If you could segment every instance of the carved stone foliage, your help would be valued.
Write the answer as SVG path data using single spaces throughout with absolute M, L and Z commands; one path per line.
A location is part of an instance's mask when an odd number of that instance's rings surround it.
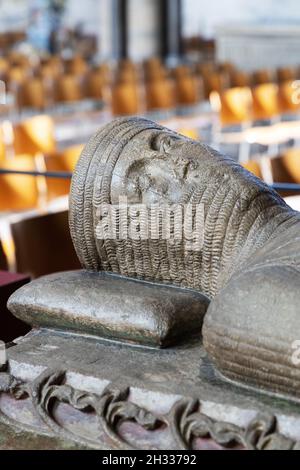
M 172 449 L 187 450 L 195 448 L 198 439 L 209 439 L 223 448 L 241 448 L 251 450 L 280 449 L 300 449 L 300 443 L 279 433 L 276 417 L 268 414 L 259 414 L 245 429 L 233 424 L 217 421 L 201 412 L 201 401 L 192 399 L 181 399 L 175 403 L 170 412 L 164 415 L 156 415 L 130 401 L 130 389 L 116 390 L 108 388 L 99 395 L 78 390 L 66 384 L 66 372 L 62 370 L 47 370 L 31 383 L 24 383 L 5 372 L 0 372 L 0 393 L 9 394 L 16 400 L 30 399 L 37 415 L 52 433 L 63 439 L 67 439 L 94 448 L 99 448 L 103 443 L 111 448 L 124 449 L 139 448 L 138 443 L 134 444 L 128 440 L 121 430 L 121 425 L 125 423 L 133 423 L 151 434 L 167 429 L 169 436 L 166 442 L 172 443 Z M 56 419 L 55 412 L 58 405 L 62 403 L 66 404 L 86 415 L 92 413 L 96 417 L 101 439 L 82 437 L 82 433 L 69 430 L 65 428 L 63 423 Z M 80 422 L 77 429 L 80 429 Z

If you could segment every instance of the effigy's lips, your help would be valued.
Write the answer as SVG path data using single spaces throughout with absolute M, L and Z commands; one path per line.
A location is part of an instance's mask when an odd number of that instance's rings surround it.
M 19 290 L 11 296 L 8 306 L 14 315 L 34 327 L 50 328 L 115 340 L 136 343 L 143 346 L 164 347 L 191 337 L 200 336 L 203 319 L 209 303 L 207 297 L 193 290 L 177 288 L 165 285 L 156 285 L 146 282 L 134 280 L 104 273 L 93 273 L 85 271 L 75 271 L 54 274 L 37 279 L 24 288 Z

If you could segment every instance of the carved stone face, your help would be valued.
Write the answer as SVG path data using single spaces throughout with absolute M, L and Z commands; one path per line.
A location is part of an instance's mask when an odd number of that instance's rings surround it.
M 148 206 L 152 204 L 170 204 L 187 202 L 192 191 L 197 187 L 203 170 L 203 159 L 201 159 L 201 145 L 168 131 L 146 130 L 139 135 L 134 141 L 128 143 L 124 151 L 127 155 L 121 156 L 113 172 L 111 196 L 112 202 L 117 203 L 118 196 L 127 196 L 129 203 L 142 203 Z M 143 150 L 141 155 L 141 147 Z
M 180 203 L 188 186 L 192 186 L 194 182 L 200 176 L 196 173 L 199 168 L 199 162 L 197 158 L 185 153 L 184 149 L 186 142 L 178 137 L 165 133 L 159 133 L 151 142 L 154 154 L 152 157 L 144 159 L 130 167 L 126 176 L 126 186 L 128 198 L 132 202 L 141 202 L 147 205 L 163 203 Z

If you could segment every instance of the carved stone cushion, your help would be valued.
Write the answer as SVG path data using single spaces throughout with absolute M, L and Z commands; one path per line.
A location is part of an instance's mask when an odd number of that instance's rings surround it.
M 178 341 L 200 334 L 204 315 L 210 302 L 207 297 L 195 291 L 188 289 L 182 289 L 161 285 L 156 285 L 146 282 L 133 280 L 103 273 L 92 273 L 85 271 L 75 271 L 46 276 L 34 281 L 20 289 L 10 297 L 8 306 L 15 316 L 36 327 L 53 328 L 93 335 L 101 337 L 159 347 L 164 347 Z

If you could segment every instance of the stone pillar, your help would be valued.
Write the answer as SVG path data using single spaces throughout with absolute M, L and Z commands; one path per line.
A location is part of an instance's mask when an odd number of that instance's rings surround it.
M 109 60 L 118 60 L 124 55 L 123 52 L 122 43 L 124 35 L 122 33 L 122 26 L 120 25 L 121 17 L 121 3 L 127 0 L 98 0 L 98 6 L 95 13 L 98 19 L 98 60 L 104 61 Z
M 161 0 L 161 51 L 163 56 L 170 65 L 176 64 L 179 61 L 181 53 L 181 44 L 182 18 L 182 0 Z
M 160 55 L 161 45 L 161 37 L 160 4 L 160 0 L 128 0 L 128 54 L 131 59 L 135 61 L 141 61 L 149 57 Z

